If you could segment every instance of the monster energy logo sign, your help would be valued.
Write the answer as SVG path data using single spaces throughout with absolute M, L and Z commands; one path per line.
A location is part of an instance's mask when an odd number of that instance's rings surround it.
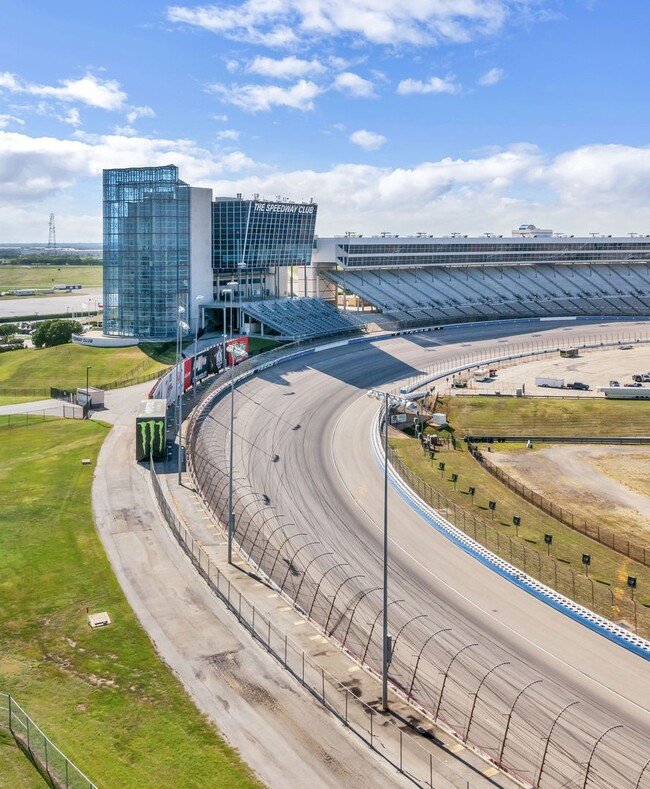
M 144 455 L 148 455 L 152 453 L 163 454 L 164 450 L 165 437 L 164 432 L 164 421 L 151 419 L 146 421 L 139 422 L 141 436 L 142 450 Z M 157 438 L 157 448 L 156 445 L 156 436 Z

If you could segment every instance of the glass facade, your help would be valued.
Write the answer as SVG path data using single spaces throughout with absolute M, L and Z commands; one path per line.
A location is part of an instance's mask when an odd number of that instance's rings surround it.
M 566 263 L 589 264 L 629 263 L 650 260 L 650 239 L 644 238 L 586 240 L 580 239 L 559 238 L 552 241 L 524 240 L 518 238 L 510 240 L 445 240 L 434 242 L 421 242 L 417 240 L 394 242 L 381 240 L 376 243 L 368 243 L 365 239 L 352 243 L 348 240 L 336 242 L 336 263 L 349 268 L 366 267 L 432 266 L 517 265 L 562 264 Z
M 179 179 L 177 166 L 169 166 L 104 170 L 103 186 L 104 308 L 104 333 L 111 335 L 136 336 L 146 340 L 172 337 L 176 334 L 179 305 L 188 307 L 190 267 L 190 187 Z
M 255 271 L 267 271 L 271 268 L 310 264 L 317 212 L 317 206 L 313 204 L 218 198 L 212 205 L 213 241 L 213 268 L 215 272 L 240 270 Z

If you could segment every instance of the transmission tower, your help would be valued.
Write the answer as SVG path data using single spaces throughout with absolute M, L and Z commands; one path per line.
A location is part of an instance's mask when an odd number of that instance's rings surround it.
M 56 243 L 56 239 L 55 218 L 54 213 L 50 213 L 49 220 L 49 230 L 48 249 L 56 249 L 57 245 Z

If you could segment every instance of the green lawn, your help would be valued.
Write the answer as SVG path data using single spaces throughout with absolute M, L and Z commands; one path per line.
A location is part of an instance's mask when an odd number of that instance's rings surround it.
M 547 551 L 543 536 L 548 533 L 554 535 L 550 554 L 563 570 L 570 568 L 580 577 L 584 571 L 581 559 L 583 552 L 591 555 L 591 575 L 598 587 L 607 587 L 617 600 L 629 600 L 629 591 L 626 587 L 627 575 L 635 575 L 638 581 L 639 623 L 647 637 L 650 633 L 650 595 L 650 568 L 640 565 L 571 529 L 522 499 L 501 483 L 472 458 L 464 445 L 436 452 L 434 461 L 424 455 L 416 439 L 399 438 L 391 440 L 391 445 L 410 469 L 421 479 L 459 508 L 462 522 L 470 523 L 472 516 L 480 523 L 476 535 L 480 543 L 486 544 L 487 531 L 495 534 L 487 539 L 487 546 L 507 560 L 528 571 L 543 564 Z M 579 603 L 585 604 L 590 601 L 591 592 L 590 583 L 578 578 Z M 533 549 L 541 554 L 540 562 L 533 560 L 524 568 L 521 563 L 523 547 L 532 555 Z M 542 580 L 552 586 L 555 580 L 551 575 L 552 563 L 546 562 L 547 566 L 542 574 Z M 518 538 L 513 527 L 514 515 L 521 517 Z M 563 594 L 573 595 L 566 575 L 567 583 L 559 589 Z M 488 504 L 491 499 L 497 503 L 494 513 L 489 510 Z M 610 598 L 609 594 L 605 597 L 599 594 L 604 607 Z M 475 487 L 476 493 L 472 498 L 468 493 L 469 486 Z M 450 480 L 453 473 L 459 475 L 456 485 Z M 515 547 L 514 557 L 510 553 L 510 539 Z M 442 460 L 445 464 L 444 472 L 439 470 L 438 465 Z M 473 528 L 466 528 L 470 536 L 474 536 Z M 607 611 L 602 607 L 598 612 L 607 615 Z M 467 517 L 466 522 L 462 517 L 463 511 Z M 501 537 L 495 539 L 496 531 Z
M 53 421 L 0 433 L 0 587 L 0 689 L 11 694 L 70 759 L 100 786 L 145 789 L 163 787 L 252 787 L 257 785 L 235 752 L 226 745 L 188 699 L 177 679 L 156 656 L 153 646 L 137 622 L 111 570 L 91 519 L 90 488 L 97 455 L 108 427 L 93 421 Z M 0 776 L 21 775 L 17 751 L 10 747 L 0 738 Z M 86 610 L 111 612 L 112 626 L 91 631 L 86 620 Z M 27 779 L 9 786 L 33 786 Z M 91 458 L 91 465 L 81 465 L 81 458 Z
M 141 376 L 153 371 L 164 370 L 164 366 L 152 359 L 137 347 L 117 348 L 96 348 L 76 345 L 72 343 L 51 348 L 43 349 L 26 349 L 0 354 L 0 390 L 4 388 L 48 387 L 52 386 L 70 389 L 86 385 L 86 366 L 93 367 L 89 372 L 90 386 L 109 383 L 119 379 Z
M 24 288 L 46 289 L 56 284 L 79 284 L 85 287 L 97 288 L 102 286 L 103 278 L 103 265 L 68 266 L 22 266 L 4 265 L 0 266 L 0 291 Z
M 650 435 L 650 401 L 615 401 L 603 399 L 516 398 L 451 396 L 438 399 L 436 409 L 447 414 L 448 421 L 459 438 L 467 434 L 484 435 L 611 436 Z
M 0 727 L 0 789 L 44 789 L 46 784 L 34 766 L 16 744 L 9 731 Z

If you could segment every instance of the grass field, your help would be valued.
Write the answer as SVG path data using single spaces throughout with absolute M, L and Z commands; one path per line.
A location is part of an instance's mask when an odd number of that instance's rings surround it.
M 44 789 L 46 784 L 34 766 L 18 747 L 8 730 L 0 728 L 0 789 Z
M 179 682 L 157 657 L 152 645 L 137 622 L 111 570 L 91 519 L 90 490 L 95 460 L 108 427 L 93 421 L 56 421 L 1 432 L 0 443 L 0 583 L 3 604 L 0 608 L 0 689 L 13 695 L 68 757 L 100 786 L 145 789 L 163 787 L 252 787 L 257 785 L 234 751 L 222 741 L 185 695 Z M 5 744 L 0 738 L 0 776 L 29 774 L 17 761 L 21 754 Z M 110 627 L 91 631 L 86 620 L 86 610 L 109 611 L 113 622 Z M 91 458 L 91 465 L 81 465 L 80 458 Z M 8 786 L 33 786 L 29 781 Z
M 400 457 L 420 478 L 469 515 L 492 527 L 503 536 L 501 556 L 509 560 L 508 538 L 524 547 L 546 554 L 544 534 L 553 534 L 553 540 L 550 555 L 565 568 L 570 568 L 579 576 L 585 574 L 581 559 L 583 552 L 591 555 L 590 575 L 596 583 L 611 590 L 617 599 L 629 598 L 629 591 L 626 587 L 627 575 L 635 575 L 638 581 L 637 598 L 640 608 L 650 605 L 650 568 L 642 566 L 569 528 L 522 499 L 503 485 L 473 459 L 464 445 L 437 452 L 434 461 L 424 456 L 418 440 L 406 438 L 391 439 L 391 446 L 396 449 Z M 513 518 L 517 514 L 521 519 L 518 538 L 513 527 Z M 645 627 L 650 628 L 650 611 L 641 618 Z M 490 499 L 497 502 L 494 519 L 488 505 Z M 468 492 L 469 485 L 475 487 L 476 493 L 472 498 Z M 457 485 L 453 484 L 450 477 L 454 473 L 458 475 Z M 443 460 L 446 468 L 441 473 L 437 465 Z M 584 596 L 577 601 L 585 604 Z M 590 590 L 582 585 L 583 593 Z
M 101 288 L 103 280 L 103 266 L 99 265 L 79 266 L 0 266 L 0 291 L 27 288 L 45 289 L 57 284 L 79 284 L 85 287 Z
M 139 376 L 158 370 L 162 371 L 165 366 L 145 354 L 138 347 L 116 348 L 95 348 L 70 344 L 44 349 L 26 349 L 0 354 L 0 388 L 47 387 L 51 386 L 70 389 L 86 385 L 86 366 L 93 367 L 89 372 L 90 386 L 109 383 L 119 379 Z
M 650 401 L 612 401 L 604 399 L 513 398 L 487 397 L 465 397 L 452 396 L 439 398 L 436 409 L 445 413 L 458 439 L 467 434 L 484 435 L 611 436 L 650 435 Z

